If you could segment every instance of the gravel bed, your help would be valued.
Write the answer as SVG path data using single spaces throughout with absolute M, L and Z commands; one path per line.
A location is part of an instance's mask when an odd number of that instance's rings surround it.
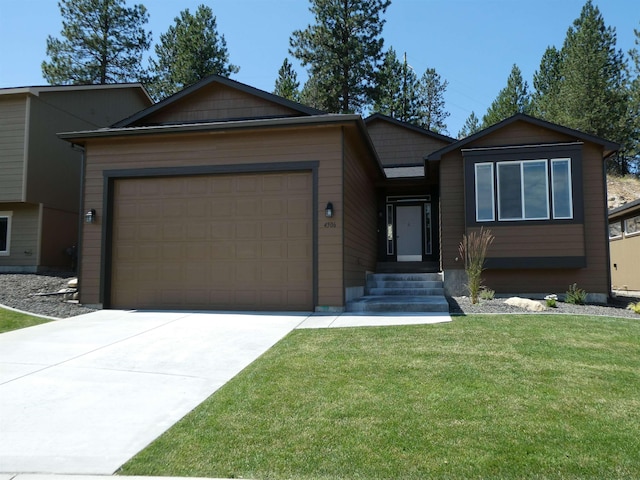
M 0 304 L 37 315 L 59 318 L 66 318 L 91 312 L 95 310 L 78 304 L 64 301 L 63 295 L 39 296 L 33 294 L 40 293 L 52 293 L 68 288 L 67 282 L 76 275 L 68 272 L 59 273 L 35 274 L 0 274 Z
M 578 314 L 598 316 L 606 316 L 632 318 L 640 320 L 640 315 L 630 310 L 626 309 L 627 303 L 639 301 L 632 297 L 621 299 L 619 296 L 614 304 L 608 305 L 598 305 L 594 304 L 580 305 L 569 304 L 559 301 L 557 303 L 557 308 L 548 308 L 542 312 L 530 312 L 521 308 L 504 304 L 506 298 L 495 298 L 492 300 L 480 300 L 478 304 L 472 304 L 469 297 L 454 297 L 448 298 L 451 314 L 500 313 L 521 314 L 525 313 L 560 314 Z M 544 299 L 540 303 L 545 304 Z
M 40 293 L 52 293 L 67 288 L 67 282 L 75 275 L 66 272 L 42 274 L 0 274 L 0 304 L 39 315 L 60 318 L 66 318 L 91 312 L 95 309 L 74 303 L 65 302 L 62 295 L 40 296 L 33 294 Z M 549 308 L 545 311 L 539 313 L 556 314 L 579 314 L 621 317 L 640 319 L 640 315 L 626 309 L 627 303 L 639 301 L 639 298 L 629 297 L 624 298 L 618 297 L 615 305 L 576 305 L 568 304 L 558 301 L 557 308 Z M 505 298 L 496 298 L 492 300 L 481 300 L 478 304 L 472 305 L 468 297 L 454 297 L 448 298 L 451 314 L 492 313 L 509 313 L 513 314 L 532 313 L 517 307 L 504 304 Z

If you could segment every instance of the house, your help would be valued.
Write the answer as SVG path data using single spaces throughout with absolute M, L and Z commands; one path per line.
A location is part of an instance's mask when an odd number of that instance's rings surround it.
M 74 255 L 72 247 L 77 246 L 82 162 L 82 153 L 57 137 L 56 133 L 62 130 L 79 129 L 93 129 L 109 125 L 120 119 L 149 106 L 152 102 L 140 84 L 132 85 L 51 86 L 0 89 L 0 272 L 35 272 L 48 269 L 71 268 Z
M 565 292 L 573 282 L 587 291 L 589 301 L 606 303 L 610 290 L 606 225 L 606 181 L 603 161 L 618 150 L 617 144 L 522 114 L 518 114 L 429 155 L 427 161 L 440 163 L 441 268 L 445 274 L 445 287 L 450 292 L 460 292 L 465 281 L 464 270 L 457 248 L 462 235 L 484 228 L 490 229 L 495 238 L 488 252 L 483 277 L 484 284 L 498 293 L 523 293 L 532 296 Z
M 212 76 L 108 128 L 68 132 L 59 135 L 85 150 L 83 211 L 91 214 L 82 227 L 80 277 L 82 302 L 110 308 L 147 308 L 342 311 L 350 300 L 363 295 L 367 274 L 378 271 L 441 271 L 449 294 L 461 293 L 464 277 L 457 249 L 463 233 L 485 226 L 491 228 L 497 238 L 490 254 L 486 283 L 498 292 L 562 292 L 574 281 L 598 299 L 608 295 L 603 159 L 617 148 L 615 144 L 520 114 L 460 142 L 381 115 L 369 116 L 327 114 L 222 77 Z
M 610 247 L 611 277 L 612 289 L 619 290 L 640 291 L 640 198 L 609 211 L 609 237 Z

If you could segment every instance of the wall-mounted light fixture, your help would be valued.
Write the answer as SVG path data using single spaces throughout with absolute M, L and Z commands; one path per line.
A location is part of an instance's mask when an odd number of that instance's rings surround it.
M 328 219 L 329 218 L 333 217 L 333 204 L 330 202 L 328 202 L 325 209 L 325 215 Z
M 91 224 L 95 222 L 96 218 L 96 213 L 95 209 L 91 209 L 87 211 L 85 215 L 85 223 Z

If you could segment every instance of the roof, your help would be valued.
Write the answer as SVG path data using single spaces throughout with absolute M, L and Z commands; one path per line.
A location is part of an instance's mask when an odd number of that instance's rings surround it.
M 41 93 L 58 92 L 70 92 L 112 89 L 140 89 L 142 93 L 146 96 L 150 103 L 154 103 L 142 83 L 119 83 L 117 84 L 102 84 L 80 85 L 58 85 L 36 86 L 29 86 L 5 88 L 0 88 L 0 95 L 30 94 L 38 97 Z
M 640 198 L 631 202 L 625 204 L 616 208 L 609 210 L 608 215 L 609 219 L 612 220 L 632 213 L 636 213 L 636 211 L 640 214 Z
M 513 123 L 521 121 L 548 129 L 583 141 L 601 145 L 604 149 L 605 153 L 604 157 L 608 157 L 620 149 L 619 144 L 573 129 L 542 120 L 525 114 L 519 113 L 491 126 L 428 155 L 423 159 L 435 161 L 441 160 L 442 156 L 455 150 L 458 150 L 480 138 L 484 137 Z
M 414 131 L 448 143 L 452 143 L 458 141 L 455 139 L 418 126 L 408 122 L 402 121 L 380 113 L 374 113 L 365 119 L 365 123 L 368 124 L 376 120 L 385 121 Z
M 191 85 L 171 96 L 113 125 L 113 127 L 127 127 L 179 101 L 206 86 L 214 84 L 221 84 L 294 110 L 304 115 L 319 115 L 327 113 L 267 92 L 233 80 L 217 75 L 211 75 Z

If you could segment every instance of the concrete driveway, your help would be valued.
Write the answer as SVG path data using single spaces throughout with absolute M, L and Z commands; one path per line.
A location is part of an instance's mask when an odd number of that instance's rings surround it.
M 240 313 L 166 312 L 102 310 L 93 313 L 6 333 L 0 335 L 0 480 L 7 480 L 17 473 L 26 473 L 103 475 L 112 473 L 272 346 L 294 328 L 329 328 L 437 323 L 452 321 L 448 314 L 376 315 L 244 314 Z
M 0 473 L 110 474 L 306 319 L 309 315 L 272 315 L 104 310 L 0 335 Z

